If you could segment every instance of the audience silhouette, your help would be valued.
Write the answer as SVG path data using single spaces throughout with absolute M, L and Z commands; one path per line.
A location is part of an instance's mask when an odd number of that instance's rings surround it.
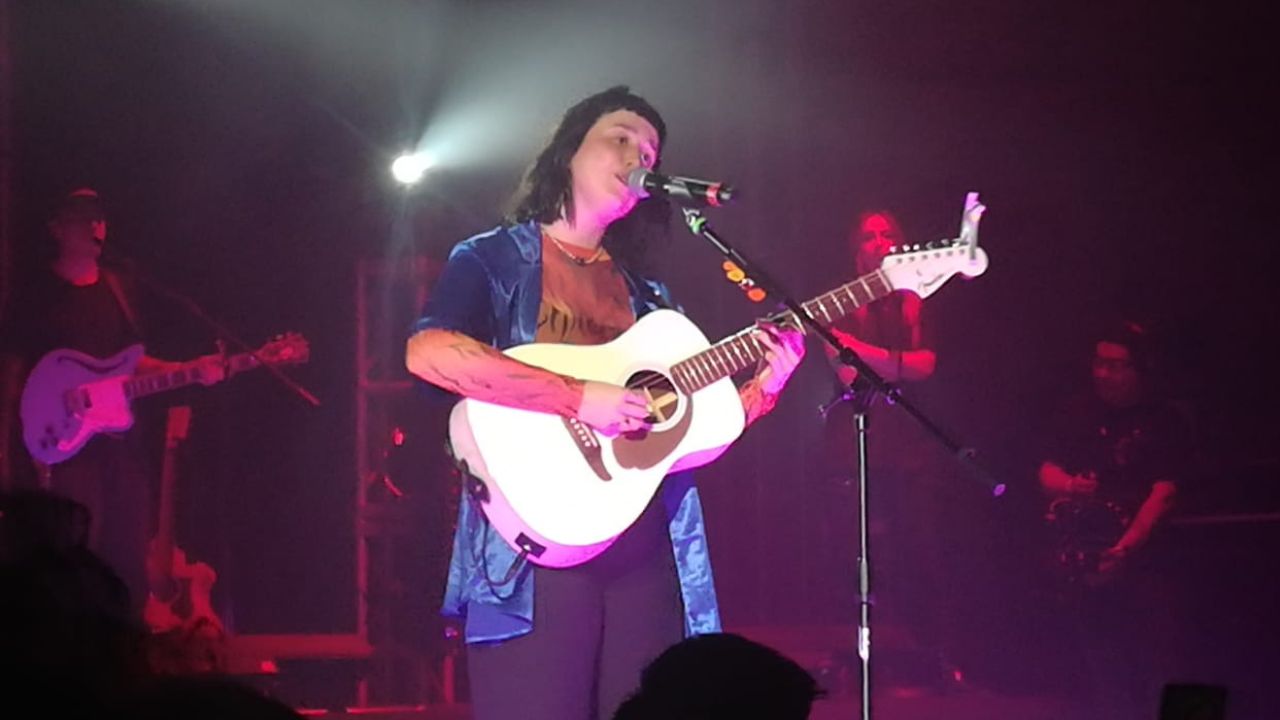
M 795 662 L 771 648 L 736 634 L 716 633 L 691 637 L 667 649 L 643 670 L 639 687 L 614 714 L 613 720 L 803 720 L 809 717 L 813 701 L 824 694 L 812 676 Z

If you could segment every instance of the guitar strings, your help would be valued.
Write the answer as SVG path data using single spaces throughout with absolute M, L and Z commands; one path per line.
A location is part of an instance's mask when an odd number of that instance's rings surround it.
M 860 283 L 867 287 L 868 280 L 872 278 L 881 283 L 887 285 L 887 279 L 880 268 L 873 272 L 839 287 L 802 304 L 803 308 L 811 315 L 810 305 L 820 306 L 829 299 L 844 313 L 839 296 L 842 292 L 854 297 L 854 309 L 865 305 L 866 301 L 858 302 L 852 291 L 853 286 Z M 662 385 L 669 384 L 679 389 L 678 382 L 661 372 L 653 371 L 654 375 L 646 378 L 634 385 L 626 386 L 632 389 L 649 390 Z M 746 328 L 707 349 L 676 364 L 679 365 L 690 361 L 728 343 L 744 339 L 753 328 Z M 782 320 L 794 317 L 794 313 L 786 311 Z

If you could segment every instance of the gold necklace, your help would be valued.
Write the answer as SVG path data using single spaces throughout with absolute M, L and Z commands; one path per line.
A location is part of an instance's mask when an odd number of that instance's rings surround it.
M 601 259 L 605 252 L 603 244 L 599 245 L 591 256 L 584 258 L 574 254 L 570 251 L 554 236 L 544 230 L 544 234 L 570 261 L 579 266 L 585 266 L 593 263 Z

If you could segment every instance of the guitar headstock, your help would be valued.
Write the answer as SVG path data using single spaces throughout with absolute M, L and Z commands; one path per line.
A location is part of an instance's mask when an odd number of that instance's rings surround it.
M 264 345 L 255 352 L 261 360 L 266 363 L 276 365 L 306 363 L 309 359 L 309 343 L 301 334 L 291 332 L 278 336 Z
M 883 259 L 880 269 L 894 290 L 909 290 L 923 299 L 935 292 L 956 273 L 971 278 L 982 274 L 988 268 L 988 259 L 984 251 L 978 247 L 978 223 L 986 208 L 979 202 L 977 193 L 969 193 L 966 198 L 960 236 L 955 239 L 941 240 L 922 245 L 910 245 L 895 249 Z

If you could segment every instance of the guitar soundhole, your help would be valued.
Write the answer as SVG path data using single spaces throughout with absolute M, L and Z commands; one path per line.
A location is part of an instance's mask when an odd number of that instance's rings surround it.
M 626 387 L 644 394 L 649 401 L 652 427 L 651 431 L 620 435 L 611 443 L 614 459 L 619 467 L 627 469 L 642 469 L 654 467 L 667 459 L 685 438 L 693 419 L 694 407 L 690 399 L 682 395 L 671 380 L 660 372 L 648 370 L 635 373 L 627 380 Z
M 683 399 L 673 382 L 667 377 L 659 372 L 647 370 L 633 374 L 626 382 L 627 388 L 643 393 L 648 400 L 650 409 L 649 421 L 657 431 L 668 426 L 679 417 L 683 408 Z

